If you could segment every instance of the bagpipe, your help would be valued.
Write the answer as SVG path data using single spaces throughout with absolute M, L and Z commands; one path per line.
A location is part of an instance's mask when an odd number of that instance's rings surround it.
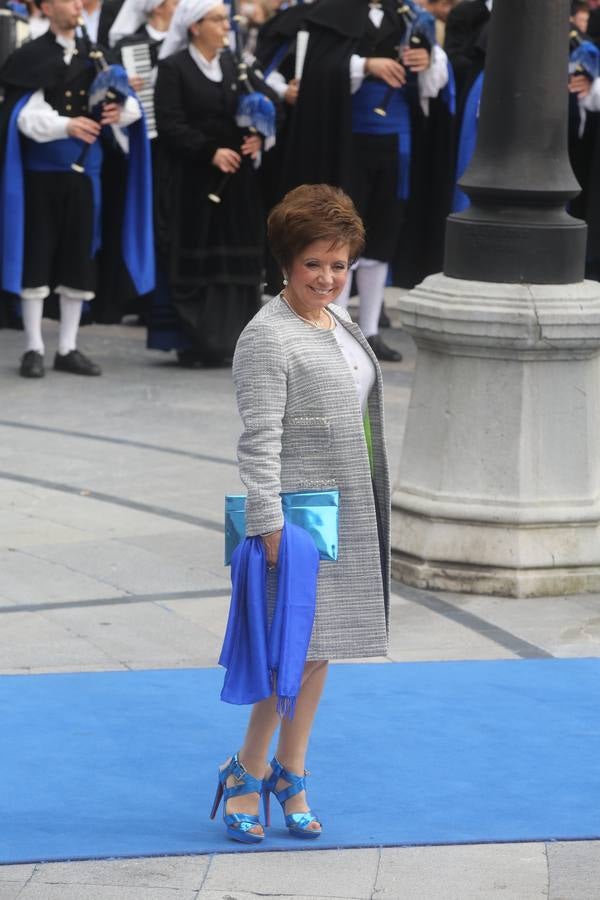
M 125 102 L 130 93 L 128 75 L 124 68 L 119 65 L 109 65 L 98 45 L 92 42 L 83 19 L 79 19 L 78 26 L 85 44 L 88 57 L 93 62 L 96 72 L 95 77 L 89 89 L 88 104 L 88 112 L 90 117 L 99 122 L 105 105 L 115 103 L 122 106 Z M 79 173 L 85 173 L 85 163 L 91 145 L 85 144 L 77 160 L 71 164 L 72 170 Z
M 592 42 L 585 39 L 577 29 L 573 29 L 569 35 L 570 42 L 569 75 L 572 76 L 582 75 L 593 81 L 600 76 L 600 50 Z
M 404 33 L 403 38 L 397 49 L 397 62 L 401 63 L 404 49 L 424 49 L 430 53 L 436 43 L 435 28 L 435 19 L 431 14 L 411 3 L 406 3 L 398 8 L 397 12 L 404 25 Z M 389 86 L 379 107 L 374 108 L 374 112 L 381 117 L 385 117 L 394 92 L 396 88 Z
M 276 132 L 276 109 L 270 98 L 253 88 L 248 73 L 248 64 L 243 60 L 240 33 L 239 29 L 240 17 L 237 11 L 235 1 L 231 4 L 235 41 L 235 47 L 234 54 L 237 64 L 239 92 L 239 99 L 235 117 L 238 127 L 245 129 L 251 134 L 260 134 L 263 138 L 266 151 L 274 145 Z M 215 204 L 222 203 L 222 194 L 230 179 L 234 173 L 225 173 L 212 191 L 208 193 L 208 199 Z M 225 46 L 230 46 L 227 38 Z

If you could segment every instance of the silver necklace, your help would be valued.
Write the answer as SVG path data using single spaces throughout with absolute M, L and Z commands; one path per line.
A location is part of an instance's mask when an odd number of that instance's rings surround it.
M 324 309 L 322 310 L 326 315 L 329 321 L 328 326 L 323 326 L 312 320 L 306 318 L 297 313 L 285 296 L 281 292 L 281 297 L 286 305 L 295 316 L 302 321 L 320 330 L 332 330 L 333 320 L 330 313 Z

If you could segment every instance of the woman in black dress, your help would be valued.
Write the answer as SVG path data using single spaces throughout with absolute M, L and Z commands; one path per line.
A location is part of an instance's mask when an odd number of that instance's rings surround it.
M 214 0 L 181 0 L 162 48 L 155 94 L 156 117 L 160 148 L 157 183 L 157 243 L 168 292 L 158 289 L 150 324 L 148 347 L 178 350 L 182 363 L 200 361 L 209 366 L 231 359 L 239 335 L 259 307 L 263 262 L 264 219 L 256 168 L 260 160 L 262 141 L 258 134 L 248 134 L 237 125 L 235 116 L 241 91 L 237 61 L 228 47 L 230 26 L 227 6 Z M 248 74 L 252 88 L 268 95 L 276 103 L 276 96 L 250 67 Z M 221 203 L 213 203 L 209 198 L 226 176 L 230 176 L 221 192 Z

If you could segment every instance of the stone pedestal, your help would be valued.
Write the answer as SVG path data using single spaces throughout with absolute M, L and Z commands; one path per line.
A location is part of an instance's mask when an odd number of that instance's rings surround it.
M 393 572 L 401 581 L 419 587 L 511 596 L 534 596 L 600 590 L 600 284 L 592 281 L 569 285 L 498 284 L 455 279 L 440 274 L 430 277 L 401 301 L 403 327 L 414 337 L 419 352 L 398 477 L 393 494 L 392 526 Z

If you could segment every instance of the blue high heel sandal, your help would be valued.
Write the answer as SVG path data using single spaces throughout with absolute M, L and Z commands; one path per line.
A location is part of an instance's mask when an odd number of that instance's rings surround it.
M 272 769 L 272 775 L 263 781 L 263 803 L 266 827 L 270 826 L 270 794 L 273 793 L 280 804 L 284 813 L 286 825 L 291 834 L 301 838 L 312 839 L 318 838 L 321 834 L 321 829 L 316 830 L 309 827 L 314 821 L 321 825 L 318 818 L 310 811 L 306 812 L 285 814 L 285 802 L 305 789 L 305 776 L 309 774 L 306 770 L 303 776 L 299 776 L 284 768 L 274 756 L 270 764 Z M 288 783 L 288 786 L 279 791 L 275 790 L 277 783 L 280 779 Z
M 261 824 L 258 815 L 252 815 L 244 813 L 226 813 L 226 802 L 231 798 L 253 793 L 262 794 L 262 781 L 251 776 L 240 762 L 236 752 L 224 769 L 219 770 L 217 788 L 214 802 L 210 815 L 211 820 L 215 818 L 222 798 L 224 798 L 223 807 L 223 820 L 225 824 L 227 833 L 232 839 L 245 843 L 258 843 L 264 839 L 264 833 L 260 834 L 249 831 L 253 827 Z M 237 783 L 233 786 L 227 787 L 227 779 L 233 775 Z

